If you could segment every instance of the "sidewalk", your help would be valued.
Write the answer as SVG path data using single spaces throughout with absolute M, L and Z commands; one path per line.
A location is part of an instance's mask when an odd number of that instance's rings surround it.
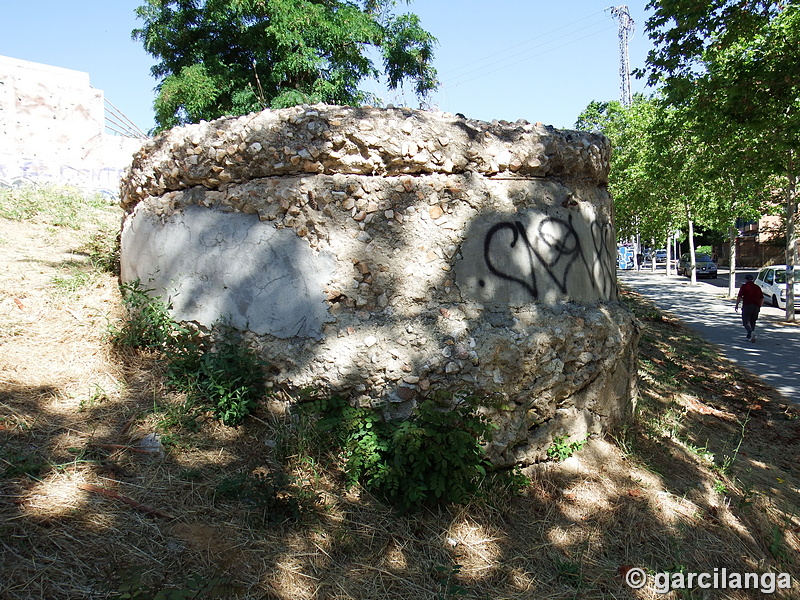
M 734 312 L 735 300 L 727 298 L 727 278 L 721 271 L 719 280 L 700 280 L 696 286 L 691 286 L 687 278 L 673 275 L 668 277 L 662 271 L 654 273 L 647 271 L 617 271 L 618 279 L 621 284 L 651 299 L 661 309 L 679 318 L 709 341 L 717 345 L 728 359 L 746 368 L 760 377 L 768 384 L 774 387 L 790 401 L 800 405 L 800 323 L 792 324 L 784 322 L 785 310 L 766 306 L 762 308 L 756 329 L 757 342 L 751 343 L 744 338 L 746 334 L 741 322 L 740 312 Z M 737 291 L 743 275 L 737 272 Z

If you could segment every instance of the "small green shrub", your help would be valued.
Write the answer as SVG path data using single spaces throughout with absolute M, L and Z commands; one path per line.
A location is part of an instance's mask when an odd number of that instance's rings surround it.
M 168 347 L 165 352 L 169 362 L 168 371 L 168 380 L 174 388 L 185 393 L 196 401 L 210 408 L 223 424 L 233 426 L 240 424 L 265 394 L 263 362 L 242 343 L 237 342 L 235 332 L 230 329 L 223 329 L 219 331 L 219 341 L 206 349 L 188 339 Z
M 587 439 L 577 440 L 571 443 L 568 441 L 569 437 L 567 435 L 554 438 L 553 443 L 547 450 L 547 456 L 560 462 L 565 460 L 581 449 L 585 444 Z
M 111 330 L 112 343 L 122 346 L 151 349 L 160 352 L 167 361 L 167 381 L 172 388 L 187 395 L 186 407 L 191 410 L 199 406 L 206 407 L 227 426 L 239 425 L 265 394 L 263 362 L 238 339 L 235 329 L 217 326 L 204 341 L 188 327 L 175 322 L 170 316 L 166 305 L 136 281 L 121 285 L 127 317 L 122 326 Z
M 110 337 L 113 344 L 118 346 L 166 351 L 168 346 L 174 346 L 176 342 L 181 346 L 185 346 L 189 337 L 188 329 L 175 323 L 168 312 L 168 306 L 159 299 L 150 295 L 154 290 L 143 287 L 138 280 L 128 283 L 122 283 L 120 287 L 123 304 L 126 314 L 122 327 L 110 326 Z
M 266 522 L 277 523 L 288 521 L 296 522 L 301 520 L 303 515 L 318 499 L 316 495 L 308 493 L 299 486 L 294 478 L 280 471 L 271 471 L 267 473 L 241 473 L 222 480 L 216 489 L 217 494 L 221 497 L 240 501 L 256 509 Z
M 492 425 L 477 410 L 477 400 L 472 397 L 449 398 L 435 396 L 419 403 L 408 420 L 385 421 L 372 410 L 352 407 L 342 398 L 317 400 L 305 406 L 305 410 L 319 415 L 318 427 L 344 449 L 346 477 L 349 484 L 361 483 L 367 489 L 383 497 L 402 512 L 417 510 L 424 505 L 467 502 L 477 491 L 489 465 L 481 444 L 491 440 Z
M 111 597 L 122 600 L 180 600 L 222 598 L 230 598 L 235 591 L 231 578 L 217 576 L 206 578 L 198 574 L 194 574 L 188 577 L 180 587 L 165 586 L 157 584 L 147 584 L 143 582 L 144 568 L 132 568 L 121 573 L 122 580 L 116 592 L 111 593 Z
M 174 402 L 154 403 L 154 412 L 161 413 L 161 418 L 158 423 L 159 428 L 163 430 L 170 430 L 177 428 L 194 433 L 200 431 L 202 418 L 207 411 L 206 407 L 197 404 L 193 397 L 186 395 L 182 401 Z M 177 445 L 178 441 L 175 436 L 168 435 L 162 437 L 162 442 L 166 445 Z

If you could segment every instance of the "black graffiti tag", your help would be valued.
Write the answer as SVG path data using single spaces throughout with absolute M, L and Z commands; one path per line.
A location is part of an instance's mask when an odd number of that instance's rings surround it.
M 538 298 L 538 292 L 535 273 L 532 269 L 530 283 L 516 276 L 498 269 L 492 262 L 490 255 L 490 251 L 492 240 L 497 233 L 505 229 L 511 230 L 512 236 L 512 240 L 510 244 L 512 250 L 521 238 L 530 255 L 533 249 L 527 237 L 526 231 L 523 225 L 519 220 L 514 222 L 502 222 L 493 226 L 486 235 L 484 242 L 484 260 L 490 272 L 502 279 L 513 281 L 520 284 L 530 293 L 533 298 Z M 482 279 L 479 284 L 484 287 L 485 283 Z
M 604 222 L 596 221 L 591 223 L 591 234 L 595 252 L 596 264 L 600 264 L 601 274 L 601 279 L 600 286 L 602 292 L 607 295 L 612 287 L 615 280 L 615 273 L 612 260 L 608 258 L 616 253 L 614 229 L 610 222 Z
M 592 242 L 595 254 L 594 261 L 590 261 L 585 252 L 572 220 L 572 214 L 566 219 L 555 217 L 547 217 L 538 224 L 536 233 L 535 244 L 531 242 L 525 227 L 521 221 L 496 223 L 487 233 L 484 239 L 484 261 L 489 271 L 496 276 L 507 281 L 512 281 L 524 287 L 534 299 L 539 298 L 539 288 L 536 275 L 536 265 L 540 266 L 562 293 L 566 294 L 570 273 L 576 265 L 583 265 L 592 288 L 607 292 L 611 275 L 605 263 L 609 236 L 614 233 L 610 224 L 593 223 L 591 229 Z M 492 260 L 492 246 L 497 246 L 496 237 L 502 231 L 511 232 L 510 250 L 514 250 L 519 242 L 527 253 L 530 270 L 529 278 L 498 265 Z M 601 263 L 602 275 L 600 285 L 592 274 L 591 264 Z M 486 281 L 480 280 L 479 285 L 484 286 Z

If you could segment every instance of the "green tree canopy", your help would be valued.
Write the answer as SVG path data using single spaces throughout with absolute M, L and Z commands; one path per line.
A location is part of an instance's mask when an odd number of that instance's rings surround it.
M 688 106 L 698 119 L 714 121 L 718 124 L 728 121 L 756 143 L 769 146 L 769 153 L 762 153 L 765 167 L 775 172 L 785 173 L 787 165 L 785 150 L 800 150 L 800 3 L 796 1 L 714 0 L 654 0 L 647 6 L 655 11 L 646 26 L 655 47 L 649 54 L 645 72 L 650 84 L 658 84 L 670 104 Z
M 133 31 L 133 38 L 142 42 L 146 51 L 159 60 L 151 72 L 160 81 L 154 106 L 159 130 L 182 124 L 229 115 L 241 115 L 258 110 L 319 102 L 354 105 L 375 101 L 372 96 L 358 87 L 363 79 L 381 75 L 371 56 L 380 56 L 389 89 L 395 89 L 408 80 L 418 96 L 423 96 L 438 85 L 432 64 L 435 38 L 421 27 L 415 14 L 393 14 L 395 0 L 147 0 L 136 11 L 144 26 Z
M 715 123 L 720 131 L 733 132 L 736 137 L 729 137 L 752 172 L 782 176 L 785 190 L 788 276 L 790 280 L 798 260 L 796 225 L 798 200 L 797 185 L 800 157 L 800 4 L 797 0 L 652 0 L 647 7 L 655 12 L 646 25 L 655 47 L 649 54 L 645 72 L 651 84 L 659 84 L 671 105 L 687 107 L 696 123 Z M 790 287 L 787 304 L 787 318 L 794 320 L 794 297 Z M 704 138 L 708 139 L 710 129 L 706 125 Z
M 647 240 L 663 241 L 680 226 L 683 212 L 678 205 L 677 182 L 681 170 L 672 169 L 667 163 L 675 162 L 668 148 L 662 142 L 669 137 L 661 135 L 656 124 L 663 119 L 664 104 L 657 98 L 635 95 L 632 105 L 627 107 L 616 101 L 590 103 L 578 119 L 576 128 L 603 132 L 612 142 L 611 167 L 609 177 L 609 189 L 614 199 L 615 219 L 618 234 L 622 237 L 633 237 L 638 235 Z
M 636 95 L 628 108 L 616 101 L 590 103 L 576 122 L 576 128 L 599 131 L 611 138 L 612 152 L 609 188 L 614 200 L 616 229 L 621 237 L 637 237 L 662 243 L 677 230 L 691 231 L 697 225 L 723 232 L 728 230 L 738 218 L 757 218 L 768 196 L 768 182 L 764 171 L 752 166 L 760 158 L 752 150 L 749 139 L 731 122 L 702 112 L 699 107 L 670 105 L 660 96 Z

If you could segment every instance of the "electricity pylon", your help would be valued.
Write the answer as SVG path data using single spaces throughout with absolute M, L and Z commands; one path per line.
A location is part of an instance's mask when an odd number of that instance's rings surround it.
M 618 19 L 618 32 L 620 51 L 620 65 L 619 69 L 620 77 L 620 84 L 621 102 L 623 106 L 631 106 L 632 100 L 628 46 L 628 35 L 633 33 L 635 24 L 629 13 L 627 4 L 614 7 L 609 7 L 612 17 Z

